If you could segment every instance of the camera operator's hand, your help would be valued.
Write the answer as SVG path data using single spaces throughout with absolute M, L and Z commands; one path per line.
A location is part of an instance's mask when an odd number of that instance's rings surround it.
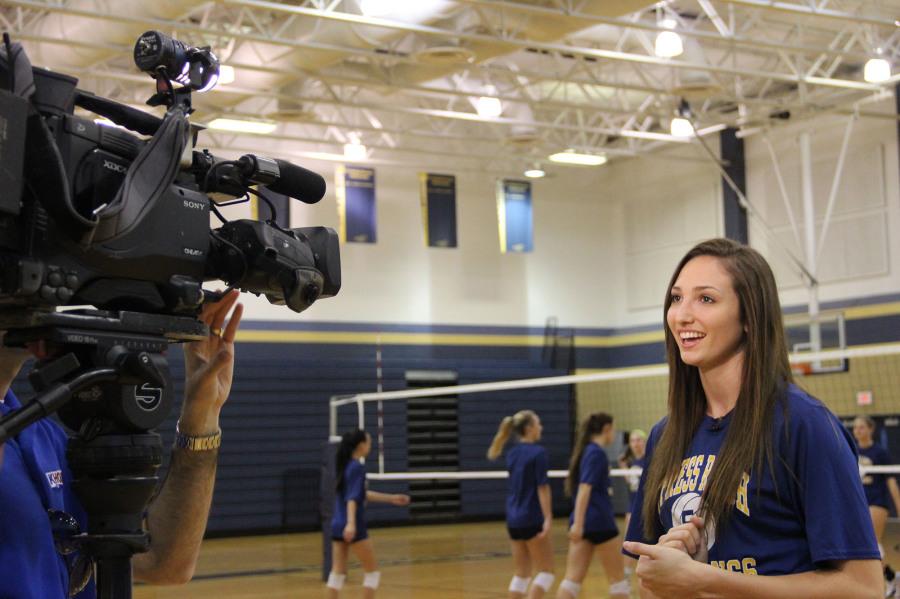
M 168 474 L 149 507 L 146 524 L 151 538 L 150 551 L 134 555 L 132 563 L 135 580 L 158 584 L 182 584 L 192 579 L 206 526 L 214 487 L 218 451 L 214 449 L 175 447 L 173 451 Z M 205 305 L 199 317 L 210 327 L 210 335 L 204 340 L 185 345 L 186 388 L 179 426 L 180 433 L 189 436 L 208 436 L 219 432 L 219 413 L 231 389 L 234 361 L 234 339 L 242 313 L 242 305 L 236 303 L 239 293 L 233 290 L 217 303 Z M 228 313 L 234 310 L 229 320 Z
M 210 327 L 210 334 L 206 339 L 185 345 L 185 373 L 186 378 L 185 395 L 180 421 L 180 429 L 183 434 L 199 436 L 214 434 L 219 431 L 219 413 L 231 389 L 234 361 L 234 340 L 241 318 L 243 306 L 237 302 L 240 293 L 234 289 L 217 302 L 204 305 L 199 318 Z M 234 309 L 229 320 L 228 314 Z

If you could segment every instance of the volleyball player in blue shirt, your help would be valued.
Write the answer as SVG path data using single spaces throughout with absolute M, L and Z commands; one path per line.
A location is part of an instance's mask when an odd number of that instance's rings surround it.
M 640 475 L 645 465 L 645 460 L 647 437 L 646 432 L 641 429 L 634 429 L 629 432 L 628 439 L 628 445 L 624 453 L 619 459 L 619 468 L 638 470 L 636 474 L 629 474 L 625 479 L 628 489 L 628 503 L 629 509 L 625 516 L 625 529 L 627 530 L 630 522 L 631 510 L 638 488 L 640 480 Z M 625 575 L 630 576 L 633 572 L 634 559 L 628 558 L 625 565 Z
M 890 505 L 889 501 L 893 502 L 895 510 L 900 514 L 900 490 L 894 477 L 883 474 L 869 473 L 861 475 L 870 514 L 884 564 L 883 569 L 888 588 L 885 596 L 893 596 L 895 572 L 884 560 L 884 551 L 881 542 L 889 514 Z M 889 465 L 893 462 L 887 452 L 881 445 L 874 443 L 875 421 L 867 416 L 857 416 L 853 423 L 853 434 L 857 444 L 860 466 Z
M 512 433 L 516 434 L 519 441 L 506 452 L 506 463 L 509 476 L 506 503 L 506 516 L 514 563 L 514 574 L 508 590 L 510 599 L 521 599 L 527 595 L 528 599 L 541 599 L 554 583 L 552 543 L 549 534 L 552 522 L 552 502 L 548 474 L 549 464 L 546 450 L 536 443 L 541 439 L 542 425 L 539 416 L 531 410 L 524 410 L 503 419 L 487 453 L 489 459 L 494 460 L 499 457 Z M 532 581 L 532 569 L 538 572 Z
M 381 493 L 367 490 L 365 466 L 360 462 L 371 451 L 371 438 L 365 431 L 357 429 L 343 434 L 336 456 L 336 476 L 337 482 L 334 509 L 331 525 L 332 547 L 332 568 L 327 581 L 328 599 L 337 599 L 346 579 L 348 555 L 351 548 L 363 567 L 365 573 L 363 581 L 363 599 L 373 599 L 380 584 L 380 574 L 371 541 L 368 536 L 365 508 L 368 501 L 404 506 L 410 503 L 409 495 Z
M 676 267 L 665 302 L 666 342 L 670 373 L 668 415 L 653 428 L 648 444 L 647 461 L 623 550 L 640 558 L 637 570 L 644 597 L 685 597 L 863 599 L 880 597 L 883 591 L 879 554 L 859 475 L 852 438 L 826 406 L 792 384 L 780 307 L 773 273 L 761 254 L 732 240 L 714 239 L 695 246 Z
M 609 582 L 609 593 L 611 597 L 629 597 L 631 585 L 625 576 L 623 561 L 617 540 L 619 532 L 615 522 L 610 496 L 609 460 L 603 448 L 613 443 L 615 432 L 612 416 L 604 413 L 594 413 L 587 417 L 580 426 L 566 481 L 566 491 L 570 496 L 575 493 L 575 504 L 570 519 L 569 544 L 565 577 L 557 591 L 556 599 L 573 599 L 579 595 L 582 584 L 595 551 L 599 557 Z

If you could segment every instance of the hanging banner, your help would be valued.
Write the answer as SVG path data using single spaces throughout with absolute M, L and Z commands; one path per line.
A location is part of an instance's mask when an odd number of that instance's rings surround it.
M 285 229 L 290 228 L 290 212 L 291 198 L 285 195 L 263 188 L 261 192 L 270 202 L 271 206 L 265 201 L 254 195 L 251 195 L 251 218 L 255 220 L 268 221 L 273 218 L 272 213 L 273 207 L 275 211 L 275 220 L 276 224 Z
M 377 238 L 376 219 L 375 173 L 374 168 L 339 165 L 335 171 L 337 201 L 340 223 L 340 237 L 343 242 L 375 243 Z
M 502 253 L 518 253 L 531 252 L 533 248 L 532 234 L 533 228 L 531 183 L 526 181 L 510 180 L 498 181 L 497 190 L 497 202 L 500 244 Z
M 425 242 L 428 247 L 446 247 L 453 248 L 457 247 L 456 191 L 455 176 L 429 173 L 420 173 L 420 197 L 422 209 Z

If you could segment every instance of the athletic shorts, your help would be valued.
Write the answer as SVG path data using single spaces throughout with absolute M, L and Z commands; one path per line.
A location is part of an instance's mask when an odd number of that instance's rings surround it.
M 359 542 L 364 540 L 368 538 L 368 534 L 367 530 L 361 532 L 357 532 L 357 534 L 351 542 L 351 544 Z M 332 535 L 332 540 L 338 542 L 346 542 L 342 536 L 336 535 Z
M 511 540 L 522 541 L 527 541 L 532 539 L 542 531 L 543 526 L 519 527 L 512 527 L 506 526 Z
M 590 541 L 593 545 L 598 545 L 608 541 L 619 535 L 618 530 L 608 530 L 604 531 L 585 531 L 583 534 L 583 539 Z

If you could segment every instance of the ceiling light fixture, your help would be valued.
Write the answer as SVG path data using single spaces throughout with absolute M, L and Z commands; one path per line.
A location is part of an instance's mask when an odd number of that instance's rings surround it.
M 536 165 L 535 166 L 525 170 L 524 172 L 524 176 L 530 178 L 542 178 L 546 176 L 546 172 L 541 168 Z
M 677 117 L 671 120 L 670 127 L 670 134 L 675 137 L 685 138 L 694 136 L 694 129 L 691 123 L 687 118 Z
M 447 4 L 446 0 L 417 0 L 413 2 L 406 0 L 357 0 L 362 15 L 369 17 L 379 17 L 392 16 L 405 18 L 432 15 L 436 14 Z
M 679 34 L 672 30 L 676 27 L 677 23 L 672 19 L 665 19 L 659 25 L 671 30 L 663 31 L 658 34 L 655 41 L 654 49 L 654 53 L 657 57 L 666 58 L 671 58 L 676 57 L 682 54 L 684 50 L 683 41 Z
M 550 161 L 561 164 L 584 166 L 601 166 L 607 162 L 607 158 L 605 155 L 580 153 L 570 149 L 563 152 L 554 153 L 548 157 Z
M 269 121 L 255 121 L 224 118 L 217 118 L 207 124 L 210 129 L 242 133 L 261 134 L 267 134 L 273 132 L 277 127 L 277 123 Z
M 366 146 L 355 140 L 350 143 L 344 144 L 343 149 L 345 158 L 352 161 L 360 161 L 368 159 L 368 152 Z
M 686 99 L 682 98 L 678 106 L 675 110 L 675 115 L 670 124 L 670 134 L 675 137 L 682 138 L 687 138 L 695 136 L 696 132 L 692 122 L 693 116 L 692 110 L 690 104 Z
M 882 83 L 888 81 L 891 77 L 891 68 L 890 64 L 886 59 L 880 58 L 871 58 L 866 63 L 864 67 L 864 78 L 866 82 L 873 83 Z
M 486 119 L 491 119 L 499 117 L 503 111 L 502 103 L 498 98 L 490 96 L 483 96 L 478 98 L 475 107 L 479 117 Z

